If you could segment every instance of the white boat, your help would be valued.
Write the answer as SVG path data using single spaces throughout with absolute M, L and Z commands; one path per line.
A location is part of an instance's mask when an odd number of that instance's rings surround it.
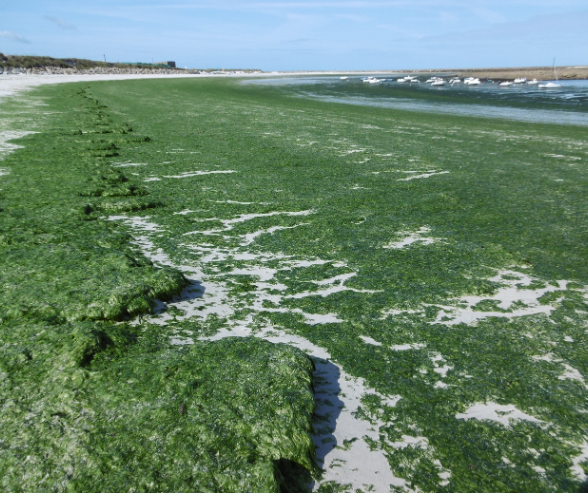
M 537 79 L 533 79 L 533 80 L 526 83 L 529 85 L 535 85 L 539 84 L 539 81 Z
M 513 82 L 507 81 L 500 83 L 499 86 L 506 87 L 512 86 L 513 84 Z
M 541 88 L 548 88 L 546 89 L 555 88 L 561 88 L 561 84 L 557 84 L 558 78 L 555 66 L 555 59 L 554 57 L 553 64 L 553 70 L 556 81 L 555 83 L 553 82 L 549 82 L 546 84 L 539 84 L 538 87 Z
M 527 79 L 525 78 L 518 78 L 514 80 L 514 84 L 522 84 L 527 82 Z
M 380 83 L 381 81 L 382 80 L 375 78 L 373 78 L 369 80 L 369 83 L 374 84 Z
M 479 79 L 480 78 L 476 78 L 470 77 L 464 80 L 464 85 L 480 85 L 481 83 Z
M 364 78 L 363 77 L 362 82 L 366 83 L 370 83 L 373 79 L 375 79 L 374 77 L 370 76 L 366 77 L 368 78 Z
M 436 80 L 430 85 L 433 86 L 441 86 L 445 85 L 445 81 L 443 80 Z
M 457 78 L 453 78 L 449 81 L 451 85 L 452 84 L 460 83 L 462 82 L 461 79 Z
M 346 80 L 349 78 L 346 76 L 342 76 L 344 77 L 340 77 L 340 80 Z

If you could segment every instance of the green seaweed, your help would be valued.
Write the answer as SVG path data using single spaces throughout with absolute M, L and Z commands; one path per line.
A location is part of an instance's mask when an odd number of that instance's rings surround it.
M 301 491 L 316 473 L 313 445 L 310 436 L 314 403 L 311 387 L 313 364 L 303 353 L 288 347 L 247 339 L 195 344 L 188 349 L 170 346 L 164 328 L 154 325 L 140 329 L 117 322 L 154 312 L 155 300 L 169 300 L 179 295 L 189 282 L 179 270 L 155 264 L 145 257 L 124 228 L 103 214 L 134 212 L 162 207 L 161 200 L 136 198 L 150 192 L 114 167 L 112 161 L 127 146 L 150 142 L 149 137 L 92 140 L 89 134 L 130 133 L 130 125 L 115 121 L 103 111 L 109 109 L 83 91 L 64 90 L 52 102 L 67 114 L 28 140 L 24 148 L 3 161 L 12 170 L 2 194 L 0 328 L 0 482 L 2 491 L 205 491 L 260 492 Z M 66 128 L 91 128 L 106 127 L 83 132 Z
M 270 326 L 304 338 L 327 351 L 345 371 L 383 395 L 402 397 L 394 407 L 377 398 L 363 398 L 359 416 L 379 426 L 379 439 L 369 443 L 385 453 L 394 474 L 422 491 L 554 492 L 579 490 L 582 481 L 570 471 L 585 439 L 586 386 L 565 375 L 567 364 L 588 380 L 586 341 L 588 268 L 585 218 L 588 150 L 585 128 L 421 113 L 313 101 L 301 97 L 298 89 L 261 87 L 220 80 L 150 80 L 66 85 L 35 90 L 48 106 L 64 113 L 46 117 L 51 133 L 31 135 L 19 141 L 25 147 L 7 157 L 1 165 L 12 171 L 2 177 L 2 330 L 26 324 L 99 324 L 78 327 L 75 338 L 66 340 L 68 361 L 92 361 L 75 371 L 111 375 L 123 365 L 130 381 L 135 367 L 151 378 L 164 357 L 179 363 L 207 346 L 197 339 L 247 323 L 254 329 Z M 464 307 L 462 296 L 494 297 L 503 285 L 491 280 L 502 270 L 533 277 L 532 289 L 556 288 L 538 301 L 552 312 L 507 318 L 520 304 L 473 324 L 444 325 L 435 321 L 443 309 Z M 204 294 L 192 300 L 169 297 L 173 308 L 120 334 L 105 329 L 114 325 L 103 320 L 147 313 L 157 285 L 170 294 L 184 287 L 180 277 L 156 282 L 152 277 L 163 270 L 148 261 L 132 241 L 144 236 L 174 264 L 200 270 Z M 293 484 L 308 479 L 310 451 L 276 456 L 254 466 L 233 455 L 229 446 L 226 459 L 209 477 L 232 477 L 237 485 L 244 470 L 263 480 L 294 476 Z M 473 403 L 512 404 L 542 422 L 512 420 L 509 427 L 488 420 L 458 419 Z M 12 365 L 34 363 L 34 352 L 26 343 L 31 334 L 17 333 L 8 357 Z M 216 283 L 225 287 L 228 311 L 208 314 L 208 285 Z M 130 217 L 136 216 L 159 227 L 151 232 L 106 218 L 117 206 Z M 417 242 L 399 249 L 385 247 L 426 226 L 432 243 Z M 129 186 L 146 190 L 147 196 L 78 195 Z M 323 296 L 324 280 L 355 273 L 343 283 L 349 289 Z M 302 314 L 335 314 L 341 322 L 311 325 Z M 306 407 L 293 410 L 300 438 L 308 433 Z M 402 182 L 408 171 L 424 172 L 434 169 L 450 173 Z M 207 353 L 207 366 L 218 369 L 224 347 Z M 169 348 L 172 335 L 193 339 L 193 346 Z M 426 439 L 427 446 L 397 446 L 404 436 Z M 318 491 L 348 491 L 343 481 L 323 483 Z M 143 164 L 111 175 L 114 160 Z M 497 303 L 488 300 L 478 304 L 476 313 L 499 312 Z M 145 443 L 138 435 L 126 438 L 124 452 Z M 232 173 L 169 178 L 193 171 L 224 171 Z M 117 389 L 104 386 L 96 395 L 118 399 Z M 264 288 L 255 267 L 275 275 Z M 126 141 L 137 132 L 151 138 L 149 143 Z M 452 476 L 442 486 L 437 460 Z M 310 267 L 294 266 L 295 260 L 324 260 Z M 397 351 L 392 346 L 419 343 L 420 349 Z M 143 396 L 161 387 L 147 378 Z M 21 423 L 28 410 L 20 409 L 9 419 Z M 82 389 L 90 387 L 78 372 L 72 379 Z M 254 219 L 224 225 L 245 214 L 258 214 Z M 260 380 L 269 378 L 268 367 L 257 367 Z M 371 337 L 382 346 L 364 344 L 359 335 Z M 260 293 L 277 296 L 256 306 Z M 154 489 L 167 487 L 158 478 L 150 476 Z M 251 444 L 251 430 L 245 430 L 242 444 Z M 287 216 L 284 212 L 311 211 L 305 216 Z M 570 161 L 548 157 L 553 154 L 578 158 Z M 113 420 L 117 434 L 127 428 Z M 202 262 L 215 248 L 219 256 Z M 249 402 L 241 393 L 234 403 Z M 260 233 L 245 245 L 245 236 Z M 225 491 L 219 482 L 210 491 Z M 237 357 L 229 352 L 227 367 Z M 133 133 L 114 134 L 121 127 Z

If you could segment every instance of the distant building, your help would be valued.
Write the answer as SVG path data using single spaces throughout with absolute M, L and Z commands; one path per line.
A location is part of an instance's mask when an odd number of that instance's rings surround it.
M 159 62 L 155 64 L 158 65 L 166 65 L 170 67 L 171 68 L 176 68 L 176 62 L 174 61 L 169 61 L 165 62 Z

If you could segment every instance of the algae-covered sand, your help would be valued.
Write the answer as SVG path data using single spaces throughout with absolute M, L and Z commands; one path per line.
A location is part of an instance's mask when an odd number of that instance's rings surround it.
M 9 143 L 23 146 L 4 153 L 0 183 L 1 267 L 0 316 L 1 386 L 0 477 L 5 491 L 349 491 L 546 492 L 579 490 L 586 479 L 588 441 L 585 429 L 588 393 L 586 228 L 588 139 L 582 127 L 531 124 L 350 106 L 304 99 L 287 88 L 245 86 L 229 80 L 144 80 L 48 86 L 2 101 L 3 131 L 37 131 Z

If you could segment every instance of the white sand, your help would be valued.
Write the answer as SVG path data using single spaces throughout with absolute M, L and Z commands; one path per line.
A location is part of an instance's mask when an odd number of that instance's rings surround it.
M 216 200 L 215 203 L 223 203 L 241 205 L 271 205 L 271 203 L 269 202 L 247 202 L 232 200 Z
M 243 236 L 243 240 L 241 243 L 242 246 L 246 246 L 254 242 L 256 238 L 262 235 L 267 234 L 272 234 L 277 231 L 292 229 L 303 226 L 309 225 L 311 223 L 301 223 L 291 226 L 273 226 L 269 228 L 256 231 L 252 233 L 249 233 Z
M 383 311 L 380 320 L 384 320 L 391 316 L 404 315 L 420 313 L 422 313 L 425 311 L 422 309 L 418 310 L 408 309 L 389 309 Z
M 232 331 L 225 331 L 207 339 L 216 340 L 226 337 L 252 335 L 276 343 L 286 343 L 299 348 L 314 358 L 316 366 L 315 379 L 315 397 L 317 404 L 316 413 L 320 419 L 317 433 L 314 437 L 320 464 L 326 470 L 322 480 L 314 485 L 315 491 L 321 484 L 331 481 L 337 481 L 343 484 L 351 484 L 354 489 L 386 493 L 390 492 L 390 485 L 402 487 L 407 491 L 411 491 L 403 479 L 395 477 L 390 470 L 389 464 L 382 450 L 371 450 L 363 438 L 367 436 L 375 441 L 379 439 L 378 427 L 384 423 L 373 426 L 368 422 L 353 416 L 361 405 L 360 398 L 366 394 L 378 395 L 385 405 L 394 407 L 400 398 L 399 396 L 387 397 L 367 388 L 363 379 L 350 376 L 330 360 L 330 356 L 328 352 L 299 336 L 289 334 L 275 327 L 268 327 L 260 332 L 252 333 L 251 329 L 242 326 Z M 353 441 L 347 447 L 343 447 L 345 441 Z
M 148 164 L 146 163 L 117 163 L 112 166 L 117 167 L 128 167 L 145 166 Z
M 379 342 L 370 337 L 361 335 L 358 337 L 363 340 L 366 344 L 368 344 L 376 346 L 382 346 L 382 343 Z
M 392 242 L 382 247 L 386 249 L 401 249 L 418 242 L 421 245 L 428 245 L 434 243 L 437 239 L 427 236 L 431 230 L 428 226 L 424 226 L 415 232 L 400 232 L 397 234 L 404 237 L 400 241 Z
M 345 286 L 345 282 L 355 276 L 357 274 L 353 272 L 351 273 L 343 274 L 332 278 L 320 281 L 311 281 L 312 283 L 323 286 L 328 284 L 328 288 L 317 291 L 311 291 L 293 294 L 285 297 L 287 298 L 300 299 L 305 297 L 318 296 L 326 297 L 339 292 L 350 291 L 360 293 L 372 294 L 377 292 L 381 292 L 381 290 L 368 290 L 352 288 Z
M 580 382 L 588 390 L 588 386 L 585 381 L 581 373 L 576 369 L 566 363 L 562 363 L 565 370 L 564 374 L 558 377 L 561 380 L 574 380 Z
M 170 178 L 177 179 L 188 178 L 196 176 L 208 175 L 213 174 L 228 174 L 237 173 L 237 170 L 216 170 L 214 171 L 203 171 L 185 172 L 178 175 L 165 175 L 164 178 Z
M 214 340 L 234 336 L 255 336 L 276 343 L 285 343 L 298 347 L 314 358 L 316 366 L 315 379 L 315 393 L 318 419 L 314 438 L 320 463 L 325 470 L 322 480 L 314 485 L 314 489 L 329 481 L 351 484 L 353 488 L 380 493 L 388 493 L 392 484 L 407 491 L 413 491 L 404 480 L 393 475 L 385 454 L 380 448 L 371 449 L 365 438 L 380 442 L 379 427 L 385 424 L 379 421 L 373 423 L 354 416 L 361 405 L 361 397 L 367 394 L 377 395 L 386 406 L 394 407 L 401 396 L 384 396 L 367 387 L 363 379 L 353 377 L 332 361 L 328 352 L 302 337 L 289 334 L 280 327 L 268 325 L 260 327 L 257 314 L 277 312 L 299 314 L 309 325 L 343 322 L 334 314 L 312 314 L 283 304 L 287 297 L 281 293 L 288 287 L 274 279 L 279 271 L 330 264 L 334 267 L 347 269 L 345 262 L 335 262 L 322 259 L 295 259 L 279 253 L 247 251 L 241 240 L 241 246 L 234 248 L 220 248 L 205 244 L 181 245 L 199 252 L 207 252 L 196 261 L 200 266 L 175 266 L 183 271 L 189 279 L 195 279 L 192 286 L 173 304 L 185 313 L 177 319 L 192 318 L 205 320 L 212 314 L 228 319 L 225 327 L 207 340 Z M 231 319 L 239 305 L 239 298 L 228 294 L 230 283 L 221 279 L 230 279 L 232 275 L 248 275 L 257 279 L 254 292 L 247 294 L 247 308 L 254 311 L 243 320 Z M 232 259 L 240 256 L 257 263 L 240 267 L 212 282 L 202 282 L 204 275 L 200 269 L 220 259 Z M 151 260 L 160 265 L 173 265 L 168 256 L 156 248 L 148 236 L 137 236 L 135 240 Z M 149 222 L 148 218 L 112 216 L 112 220 L 123 220 L 142 233 L 152 234 L 163 230 L 160 226 Z M 336 287 L 341 290 L 357 274 L 348 272 L 331 278 L 312 280 L 312 284 L 329 289 Z M 403 437 L 403 441 L 394 444 L 397 448 L 426 446 L 425 438 Z M 233 224 L 244 222 L 260 215 L 242 215 L 234 219 L 224 220 L 225 229 L 230 230 Z M 172 345 L 190 344 L 191 338 L 174 335 L 169 338 Z M 152 323 L 165 324 L 173 317 L 163 312 L 160 316 L 149 318 Z M 440 481 L 450 473 L 440 468 Z M 309 211 L 285 214 L 307 215 Z M 273 216 L 280 213 L 268 213 L 261 217 Z M 242 239 L 248 234 L 236 236 Z
M 581 454 L 573 459 L 573 465 L 571 469 L 572 474 L 577 477 L 581 481 L 588 481 L 588 475 L 584 473 L 584 471 L 581 465 L 583 463 L 588 462 L 588 442 L 584 442 L 584 443 L 580 445 L 581 449 Z
M 398 179 L 397 181 L 408 181 L 416 179 L 422 179 L 437 175 L 446 174 L 451 173 L 448 171 L 438 171 L 440 172 L 434 171 L 418 175 L 412 175 L 406 178 L 402 179 Z
M 216 229 L 201 231 L 201 230 L 185 233 L 184 236 L 197 234 L 208 235 L 221 233 L 231 231 L 234 224 L 240 223 L 259 218 L 265 218 L 279 215 L 294 216 L 306 216 L 315 212 L 311 210 L 304 210 L 306 211 L 284 212 L 279 212 L 277 211 L 268 213 L 246 214 L 241 214 L 238 218 L 229 219 L 207 218 L 201 219 L 198 221 L 217 221 L 223 224 L 223 229 Z M 246 237 L 250 239 L 250 236 Z
M 0 77 L 0 98 L 13 95 L 18 92 L 47 84 L 55 84 L 71 82 L 98 81 L 126 80 L 143 79 L 165 79 L 188 78 L 225 77 L 236 77 L 233 75 L 185 74 L 169 74 L 165 75 L 155 74 L 107 74 L 85 75 L 80 74 L 62 75 L 41 75 L 31 74 L 15 75 L 17 74 L 6 75 L 2 74 Z M 256 77 L 252 74 L 239 74 L 239 77 Z M 263 76 L 269 77 L 268 73 Z
M 510 420 L 524 420 L 538 423 L 542 423 L 542 421 L 519 410 L 513 405 L 502 405 L 491 402 L 486 403 L 477 403 L 472 405 L 463 413 L 457 414 L 455 418 L 467 420 L 472 419 L 493 421 L 501 424 L 506 427 L 510 427 Z
M 537 355 L 530 357 L 535 361 L 543 361 L 551 363 L 559 363 L 563 366 L 564 372 L 557 378 L 560 380 L 574 380 L 579 382 L 583 386 L 588 390 L 588 386 L 581 372 L 567 363 L 562 359 L 554 357 L 554 354 L 549 353 L 542 355 Z
M 403 351 L 415 349 L 420 349 L 426 347 L 426 345 L 425 344 L 417 343 L 414 343 L 410 344 L 405 344 L 389 346 L 391 347 L 389 348 L 395 351 Z
M 26 131 L 15 131 L 5 130 L 0 132 L 0 160 L 2 160 L 7 154 L 16 150 L 17 149 L 23 147 L 16 144 L 9 143 L 9 141 L 15 140 L 30 134 L 36 133 L 38 132 Z M 8 170 L 3 170 L 3 174 L 8 174 Z
M 555 308 L 552 304 L 543 305 L 539 303 L 539 298 L 548 293 L 558 291 L 565 290 L 569 281 L 558 281 L 556 286 L 548 285 L 544 288 L 534 289 L 526 288 L 535 280 L 529 276 L 520 272 L 508 271 L 502 271 L 489 280 L 501 283 L 505 286 L 501 288 L 493 295 L 481 296 L 466 296 L 456 300 L 456 304 L 467 305 L 466 307 L 459 307 L 435 305 L 442 308 L 438 314 L 433 324 L 455 325 L 461 323 L 471 324 L 490 317 L 505 317 L 510 318 L 540 314 L 550 315 Z M 520 306 L 508 312 L 492 311 L 484 311 L 472 310 L 475 306 L 485 300 L 498 301 L 497 306 L 507 311 L 516 303 Z M 517 277 L 516 280 L 504 278 L 506 277 Z

